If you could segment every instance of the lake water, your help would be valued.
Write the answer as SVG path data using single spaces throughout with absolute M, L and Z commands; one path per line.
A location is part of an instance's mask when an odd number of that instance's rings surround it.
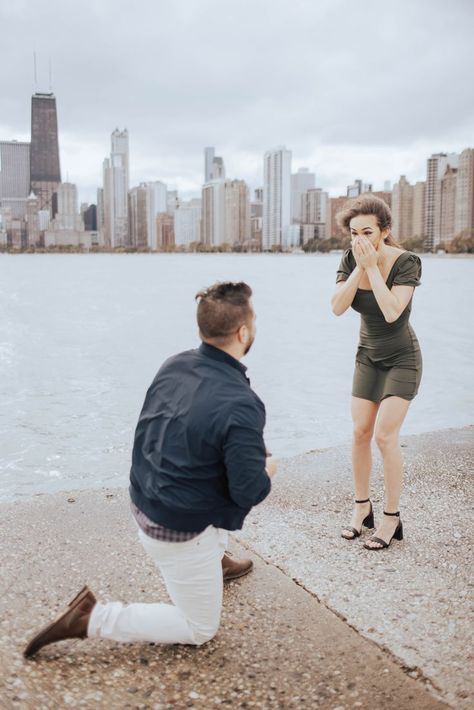
M 353 365 L 360 317 L 351 310 L 338 319 L 331 314 L 329 303 L 340 255 L 58 255 L 0 255 L 0 498 L 12 498 L 44 492 L 127 483 L 134 428 L 147 388 L 164 358 L 198 344 L 194 296 L 200 288 L 217 280 L 245 280 L 253 287 L 258 331 L 253 349 L 245 360 L 253 386 L 267 406 L 266 442 L 277 458 L 349 441 L 351 433 L 350 398 Z M 419 394 L 412 404 L 403 431 L 415 433 L 473 424 L 474 400 L 472 383 L 474 342 L 472 322 L 474 258 L 424 256 L 422 286 L 415 292 L 412 321 L 423 351 L 424 375 Z

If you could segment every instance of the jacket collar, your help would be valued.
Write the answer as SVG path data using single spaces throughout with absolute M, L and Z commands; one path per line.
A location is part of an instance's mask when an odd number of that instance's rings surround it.
M 218 361 L 226 363 L 238 370 L 245 376 L 246 376 L 247 367 L 245 366 L 239 361 L 221 349 L 204 342 L 199 346 L 199 351 L 205 356 Z

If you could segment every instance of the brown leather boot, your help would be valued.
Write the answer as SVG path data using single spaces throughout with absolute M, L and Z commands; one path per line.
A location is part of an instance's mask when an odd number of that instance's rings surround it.
M 96 603 L 96 598 L 86 585 L 73 599 L 69 604 L 66 610 L 60 613 L 51 623 L 46 626 L 35 636 L 29 642 L 24 651 L 24 656 L 28 658 L 32 656 L 43 647 L 54 642 L 71 638 L 86 638 L 88 625 L 91 612 Z
M 253 567 L 253 563 L 251 559 L 237 560 L 232 559 L 232 555 L 230 552 L 226 552 L 222 558 L 223 580 L 226 581 L 232 580 L 243 576 L 249 573 Z

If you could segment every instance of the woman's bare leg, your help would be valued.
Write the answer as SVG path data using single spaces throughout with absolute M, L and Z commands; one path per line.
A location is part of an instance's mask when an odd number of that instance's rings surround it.
M 352 459 L 355 500 L 364 500 L 369 497 L 369 484 L 372 464 L 371 443 L 376 418 L 379 407 L 378 403 L 352 396 L 353 441 L 352 446 Z M 370 503 L 355 504 L 350 526 L 358 530 L 361 528 L 363 520 L 370 511 Z M 343 536 L 349 539 L 355 537 L 351 531 L 343 532 Z
M 384 503 L 384 510 L 390 513 L 399 512 L 399 503 L 403 480 L 403 462 L 399 440 L 399 432 L 411 402 L 395 396 L 390 396 L 383 400 L 380 405 L 375 434 L 376 443 L 381 452 L 383 463 L 385 488 Z M 384 516 L 374 535 L 388 542 L 392 536 L 399 522 L 399 518 L 395 516 Z M 372 547 L 382 547 L 377 543 L 370 540 L 366 543 Z

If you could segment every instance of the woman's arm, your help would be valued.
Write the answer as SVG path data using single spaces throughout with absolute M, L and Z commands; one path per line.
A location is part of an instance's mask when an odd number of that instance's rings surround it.
M 360 237 L 359 242 L 362 253 L 360 257 L 360 261 L 365 267 L 366 272 L 376 300 L 384 316 L 386 322 L 391 323 L 396 321 L 400 316 L 407 306 L 413 294 L 414 286 L 395 285 L 391 291 L 387 286 L 380 272 L 377 262 L 378 255 L 377 252 L 369 240 L 364 237 Z
M 353 301 L 363 274 L 363 270 L 357 263 L 355 267 L 346 281 L 341 281 L 336 285 L 336 289 L 331 300 L 332 311 L 337 316 L 342 315 L 351 305 Z

